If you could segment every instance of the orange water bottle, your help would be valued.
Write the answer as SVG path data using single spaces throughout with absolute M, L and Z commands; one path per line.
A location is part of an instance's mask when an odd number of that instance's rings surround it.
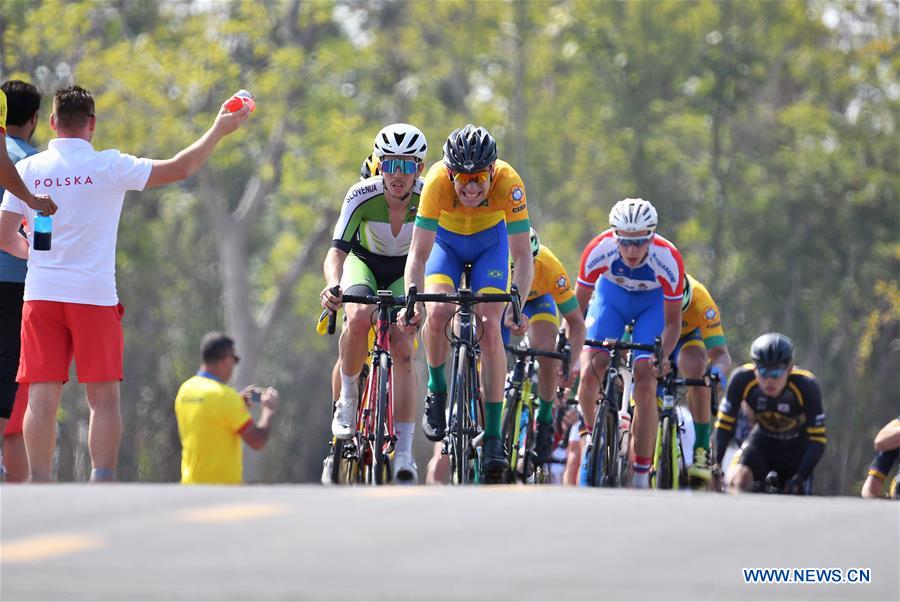
M 245 105 L 249 106 L 251 112 L 255 111 L 255 105 L 254 96 L 249 91 L 241 89 L 226 102 L 226 109 L 230 112 L 235 112 L 241 109 Z

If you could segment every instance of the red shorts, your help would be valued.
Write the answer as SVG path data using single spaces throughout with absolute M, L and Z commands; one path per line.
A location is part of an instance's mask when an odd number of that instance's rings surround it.
M 23 308 L 21 334 L 22 345 L 17 379 L 18 383 L 53 382 L 67 382 L 70 367 L 74 354 L 78 382 L 104 382 L 121 381 L 123 377 L 123 353 L 124 345 L 121 319 L 125 311 L 121 304 L 114 306 L 102 306 L 51 301 L 25 301 Z
M 27 407 L 29 386 L 28 384 L 19 384 L 11 415 L 8 421 L 3 435 L 11 435 L 18 434 L 23 432 L 23 427 L 24 415 Z

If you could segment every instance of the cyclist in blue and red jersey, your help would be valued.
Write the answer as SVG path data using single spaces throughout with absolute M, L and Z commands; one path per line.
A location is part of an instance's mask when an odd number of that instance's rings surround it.
M 587 338 L 593 340 L 620 339 L 627 324 L 634 320 L 633 342 L 652 345 L 657 337 L 662 337 L 663 357 L 669 358 L 679 340 L 685 274 L 681 255 L 673 244 L 656 233 L 658 213 L 651 203 L 642 199 L 628 198 L 616 203 L 609 215 L 610 228 L 593 239 L 583 251 L 575 295 L 582 309 L 587 308 Z M 648 488 L 658 415 L 656 396 L 657 375 L 668 372 L 668 358 L 660 368 L 653 366 L 651 353 L 637 351 L 634 357 L 634 394 L 635 406 L 632 430 L 634 434 L 633 485 L 638 488 Z M 610 360 L 606 350 L 586 346 L 581 353 L 581 377 L 578 394 L 587 432 L 591 432 L 602 379 Z M 585 445 L 580 481 L 586 482 L 589 445 Z

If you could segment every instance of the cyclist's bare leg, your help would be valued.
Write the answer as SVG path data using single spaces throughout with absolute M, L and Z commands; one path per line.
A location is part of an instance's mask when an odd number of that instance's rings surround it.
M 686 454 L 693 454 L 695 464 L 688 470 L 692 477 L 709 479 L 707 468 L 709 460 L 708 455 L 710 447 L 711 391 L 706 387 L 688 387 L 687 392 L 688 404 L 692 417 L 696 438 L 693 450 L 684 450 Z M 681 349 L 678 356 L 678 370 L 685 378 L 699 379 L 703 377 L 710 357 L 702 344 L 689 344 Z M 705 456 L 695 450 L 702 449 L 706 452 Z
M 658 422 L 658 410 L 656 396 L 657 382 L 654 369 L 649 357 L 644 356 L 636 361 L 634 368 L 634 393 L 635 405 L 632 426 L 634 445 L 634 476 L 633 483 L 635 487 L 646 487 L 649 467 L 651 462 L 656 441 L 656 434 Z
M 351 377 L 359 374 L 368 356 L 368 335 L 372 322 L 372 308 L 368 306 L 355 304 L 348 304 L 344 306 L 346 318 L 339 345 L 341 381 L 345 377 Z M 340 396 L 346 399 L 355 399 L 359 396 L 355 386 L 349 391 L 341 390 Z
M 422 336 L 425 349 L 428 366 L 436 367 L 446 363 L 449 355 L 450 345 L 446 337 L 445 330 L 447 323 L 458 309 L 455 305 L 447 303 L 430 303 L 426 305 L 427 315 Z M 424 291 L 429 294 L 451 294 L 456 292 L 452 285 L 441 283 L 427 283 Z
M 507 370 L 506 355 L 501 334 L 501 321 L 505 305 L 501 303 L 485 303 L 476 307 L 475 313 L 480 320 L 483 327 L 483 335 L 480 342 L 481 352 L 482 379 L 484 389 L 485 401 L 502 403 L 504 392 L 505 378 Z
M 870 474 L 867 478 L 861 490 L 861 497 L 868 499 L 875 499 L 881 497 L 884 486 L 884 481 Z
M 30 465 L 30 480 L 38 482 L 48 482 L 51 478 L 52 460 L 56 442 L 56 417 L 61 397 L 62 387 L 62 382 L 49 382 L 45 383 L 31 383 L 29 387 L 29 403 L 25 413 L 24 422 L 24 437 Z
M 29 475 L 29 466 L 25 447 L 23 434 L 19 432 L 17 433 L 3 436 L 3 451 L 2 456 L 5 469 L 5 479 L 9 482 L 22 482 L 27 480 Z
M 585 423 L 592 430 L 596 411 L 596 404 L 600 397 L 600 390 L 603 378 L 609 364 L 609 355 L 604 352 L 585 347 L 582 351 L 580 359 L 581 372 L 577 395 Z
M 123 427 L 119 404 L 119 384 L 116 380 L 106 382 L 90 382 L 85 384 L 87 401 L 90 407 L 90 417 L 88 437 L 88 444 L 92 462 L 92 473 L 91 480 L 108 481 L 114 479 Z
M 339 398 L 341 387 L 340 370 L 341 360 L 340 353 L 335 362 L 332 373 L 332 389 L 333 393 L 332 400 L 335 401 Z
M 433 453 L 428 463 L 426 475 L 426 485 L 443 485 L 449 483 L 450 463 L 448 455 L 442 453 L 442 442 L 435 442 L 433 448 Z
M 552 352 L 555 348 L 558 328 L 553 322 L 546 320 L 530 321 L 528 336 L 531 347 L 537 350 Z M 557 371 L 560 361 L 549 358 L 540 358 L 538 372 L 538 392 L 541 399 L 550 401 L 554 398 L 557 386 Z
M 394 420 L 398 422 L 410 422 L 415 421 L 418 389 L 418 381 L 413 361 L 415 335 L 406 335 L 397 326 L 391 326 L 391 355 L 393 362 L 392 374 L 393 378 L 393 410 Z
M 709 360 L 709 356 L 702 345 L 688 345 L 680 350 L 678 360 L 678 372 L 686 378 L 697 379 L 702 378 Z M 711 393 L 708 387 L 689 387 L 687 393 L 690 411 L 696 423 L 709 423 L 711 418 Z
M 568 445 L 565 471 L 563 475 L 563 485 L 577 485 L 578 477 L 583 450 L 582 447 L 582 442 L 579 438 L 575 440 L 570 440 Z

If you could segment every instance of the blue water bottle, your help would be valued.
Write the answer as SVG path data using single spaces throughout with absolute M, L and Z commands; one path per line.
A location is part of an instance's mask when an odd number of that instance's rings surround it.
M 38 211 L 34 221 L 33 244 L 33 249 L 39 251 L 49 251 L 51 248 L 52 226 L 52 218 Z

